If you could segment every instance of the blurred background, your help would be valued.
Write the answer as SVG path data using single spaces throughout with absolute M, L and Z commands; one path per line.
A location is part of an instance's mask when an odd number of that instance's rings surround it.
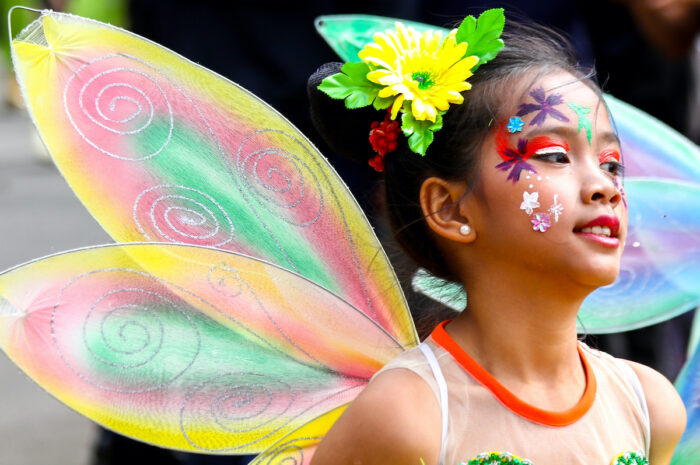
M 0 0 L 1 20 L 13 4 L 71 12 L 124 27 L 153 40 L 241 84 L 284 114 L 329 157 L 380 231 L 386 230 L 376 218 L 381 207 L 376 191 L 380 178 L 366 166 L 358 166 L 332 155 L 311 127 L 306 96 L 306 80 L 321 63 L 338 60 L 314 30 L 313 19 L 320 14 L 362 13 L 396 17 L 447 26 L 491 6 L 505 7 L 508 17 L 529 18 L 561 30 L 570 37 L 583 63 L 596 66 L 599 80 L 605 91 L 647 112 L 700 143 L 700 42 L 696 39 L 700 24 L 700 0 L 562 0 L 549 5 L 534 0 L 513 2 L 424 0 L 357 2 L 328 0 L 303 2 L 264 0 L 229 2 L 210 0 L 195 2 L 180 0 L 86 0 L 22 1 Z M 8 49 L 8 32 L 3 19 L 0 36 L 0 270 L 53 252 L 111 241 L 76 199 L 51 163 L 28 118 L 11 71 Z M 247 464 L 247 459 L 193 456 L 147 447 L 101 430 L 57 402 L 21 374 L 6 358 L 0 355 L 0 464 L 46 464 L 105 465 L 134 460 L 138 463 L 154 460 L 161 464 Z M 692 313 L 644 330 L 590 339 L 591 343 L 618 356 L 647 363 L 674 380 L 683 362 Z M 444 310 L 406 290 L 417 318 L 428 328 Z M 387 238 L 382 238 L 403 279 L 414 272 Z M 12 16 L 14 34 L 35 18 L 36 14 L 19 11 Z

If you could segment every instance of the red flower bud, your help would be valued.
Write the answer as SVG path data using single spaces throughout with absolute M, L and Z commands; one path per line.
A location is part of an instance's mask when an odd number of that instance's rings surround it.
M 384 120 L 380 122 L 376 121 L 372 123 L 369 135 L 369 141 L 373 149 L 378 154 L 368 162 L 376 171 L 381 172 L 384 168 L 384 156 L 388 153 L 394 151 L 397 147 L 397 141 L 400 131 L 399 124 L 396 120 L 391 120 L 389 111 L 388 110 Z

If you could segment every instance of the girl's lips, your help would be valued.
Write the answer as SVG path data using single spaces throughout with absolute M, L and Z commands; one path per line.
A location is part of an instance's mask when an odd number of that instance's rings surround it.
M 597 243 L 607 247 L 614 248 L 619 247 L 620 242 L 617 237 L 609 237 L 601 235 L 585 232 L 576 232 L 574 233 L 586 239 Z
M 575 228 L 574 233 L 586 239 L 607 247 L 616 248 L 620 246 L 620 239 L 617 237 L 620 225 L 620 221 L 616 216 L 610 215 L 602 215 L 587 223 Z M 609 230 L 609 235 L 599 233 L 603 231 L 608 232 L 605 230 Z
M 576 227 L 573 232 L 580 234 L 589 234 L 609 239 L 613 238 L 617 239 L 620 223 L 619 219 L 615 216 L 611 215 L 602 215 L 587 223 Z M 606 227 L 610 229 L 610 237 L 589 232 L 583 233 L 582 230 L 597 227 Z

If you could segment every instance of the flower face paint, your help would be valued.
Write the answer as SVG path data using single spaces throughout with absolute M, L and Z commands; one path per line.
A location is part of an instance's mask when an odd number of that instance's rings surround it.
M 560 111 L 553 107 L 563 103 L 563 97 L 557 93 L 553 93 L 547 96 L 542 85 L 540 87 L 529 92 L 529 95 L 538 103 L 524 103 L 519 106 L 519 110 L 517 116 L 521 117 L 533 112 L 538 111 L 534 118 L 528 123 L 532 126 L 540 126 L 544 123 L 547 115 L 562 122 L 570 122 L 569 118 Z
M 524 124 L 523 120 L 518 116 L 515 116 L 510 118 L 508 123 L 507 128 L 510 133 L 514 133 L 522 131 Z
M 535 154 L 543 153 L 547 150 L 569 150 L 568 144 L 563 141 L 559 141 L 545 137 L 538 137 L 529 142 L 527 139 L 518 139 L 517 148 L 510 147 L 507 138 L 502 133 L 497 137 L 498 151 L 503 161 L 495 167 L 502 171 L 510 171 L 506 179 L 515 183 L 520 180 L 521 171 L 526 170 L 536 174 L 535 168 L 526 161 Z
M 532 215 L 533 211 L 540 206 L 538 199 L 539 193 L 535 192 L 531 194 L 527 192 L 523 192 L 523 201 L 521 204 L 520 209 L 525 211 L 528 215 Z
M 549 214 L 545 213 L 535 213 L 533 217 L 530 220 L 532 224 L 532 229 L 543 233 L 547 231 L 552 225 L 550 219 Z
M 596 286 L 610 284 L 617 275 L 625 236 L 626 212 L 619 187 L 614 186 L 622 180 L 617 176 L 620 147 L 604 105 L 593 90 L 574 76 L 561 72 L 544 76 L 530 88 L 521 90 L 524 97 L 521 101 L 511 101 L 505 111 L 503 120 L 497 121 L 483 145 L 478 185 L 470 196 L 469 211 L 473 212 L 479 239 L 472 244 L 485 256 L 500 257 L 512 269 L 517 269 L 520 263 L 528 273 L 539 273 L 555 280 L 566 278 L 579 283 Z M 602 217 L 617 217 L 620 229 L 595 228 L 595 233 L 585 226 Z M 524 124 L 520 132 L 510 133 L 507 127 L 510 120 L 519 110 L 527 114 L 521 117 Z M 582 108 L 583 120 L 579 121 L 577 107 Z M 592 140 L 588 140 L 588 123 Z M 531 124 L 534 119 L 541 124 Z

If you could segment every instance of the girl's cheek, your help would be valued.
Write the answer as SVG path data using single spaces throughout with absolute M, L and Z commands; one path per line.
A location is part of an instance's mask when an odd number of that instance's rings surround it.
M 523 182 L 519 183 L 526 187 L 522 194 L 522 200 L 519 207 L 522 212 L 526 215 L 533 231 L 541 233 L 545 233 L 559 221 L 564 212 L 564 206 L 559 200 L 559 194 L 554 193 L 550 199 L 549 194 L 550 189 L 545 187 L 550 180 L 548 176 L 543 177 L 533 173 L 524 177 Z M 547 195 L 541 195 L 541 192 L 547 192 Z M 539 188 L 545 188 L 543 191 Z

